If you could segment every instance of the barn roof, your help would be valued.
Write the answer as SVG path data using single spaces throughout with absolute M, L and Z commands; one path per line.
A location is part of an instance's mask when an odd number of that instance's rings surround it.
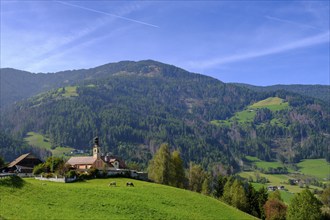
M 82 157 L 72 157 L 66 162 L 71 165 L 82 164 L 93 164 L 96 160 L 96 158 L 94 158 L 91 156 L 86 156 Z
M 32 159 L 36 159 L 40 160 L 32 154 L 30 153 L 26 153 L 28 154 L 24 154 L 17 158 L 8 165 L 8 169 L 9 168 L 13 167 L 26 158 Z

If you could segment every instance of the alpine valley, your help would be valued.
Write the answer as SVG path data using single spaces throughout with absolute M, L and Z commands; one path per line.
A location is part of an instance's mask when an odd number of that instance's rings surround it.
M 279 161 L 290 164 L 309 158 L 325 158 L 330 161 L 328 150 L 330 138 L 329 90 L 329 86 L 308 86 L 292 85 L 267 88 L 238 84 L 228 84 L 207 76 L 188 72 L 177 67 L 150 60 L 137 62 L 129 61 L 107 64 L 95 68 L 44 74 L 38 74 L 7 68 L 1 69 L 1 122 L 0 155 L 8 162 L 23 153 L 32 150 L 41 157 L 45 157 L 62 149 L 88 150 L 93 136 L 99 136 L 102 152 L 111 152 L 122 157 L 125 161 L 145 167 L 162 142 L 166 142 L 174 149 L 179 150 L 186 165 L 191 161 L 198 163 L 210 170 L 220 165 L 230 172 L 243 170 L 246 156 L 253 156 L 265 161 Z M 32 135 L 39 135 L 47 147 L 40 147 L 27 142 Z M 311 97 L 306 95 L 312 87 L 314 92 Z

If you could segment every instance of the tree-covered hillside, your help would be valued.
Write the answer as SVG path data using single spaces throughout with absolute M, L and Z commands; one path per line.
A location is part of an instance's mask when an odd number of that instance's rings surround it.
M 190 160 L 210 168 L 219 163 L 227 165 L 232 169 L 239 169 L 242 159 L 246 155 L 256 156 L 264 160 L 279 159 L 289 162 L 298 161 L 302 158 L 324 158 L 329 140 L 329 112 L 326 108 L 326 103 L 285 91 L 260 93 L 234 85 L 226 84 L 212 78 L 197 74 L 190 73 L 176 67 L 151 61 L 141 62 L 122 62 L 115 65 L 106 65 L 86 71 L 83 81 L 46 92 L 18 104 L 12 109 L 4 113 L 3 128 L 7 131 L 22 137 L 32 130 L 48 136 L 53 146 L 69 146 L 82 149 L 88 149 L 91 138 L 98 134 L 104 152 L 110 152 L 122 156 L 127 162 L 131 161 L 146 165 L 161 143 L 166 142 L 181 153 L 187 166 Z M 248 109 L 253 104 L 271 97 L 278 97 L 271 100 L 282 100 L 284 107 L 276 108 L 262 104 L 254 109 Z M 241 121 L 237 115 L 244 111 L 249 112 L 254 111 L 251 120 Z
M 43 92 L 60 87 L 84 82 L 93 79 L 98 79 L 106 77 L 113 74 L 119 74 L 123 72 L 136 73 L 137 67 L 140 71 L 136 74 L 142 74 L 148 73 L 152 75 L 156 73 L 148 71 L 148 66 L 152 63 L 161 67 L 164 74 L 175 74 L 187 72 L 181 69 L 150 60 L 146 60 L 141 62 L 123 61 L 116 63 L 112 63 L 89 69 L 71 70 L 45 74 L 41 72 L 37 74 L 10 68 L 0 68 L 0 97 L 1 95 L 0 108 L 2 108 L 14 104 L 15 102 L 23 100 Z M 282 90 L 297 93 L 302 95 L 320 99 L 326 102 L 330 101 L 330 85 L 277 85 L 264 87 L 238 83 L 233 84 L 241 86 L 257 92 L 272 92 Z
M 235 83 L 235 85 L 237 85 L 259 92 L 269 92 L 274 91 L 283 90 L 300 94 L 301 95 L 310 97 L 320 99 L 326 102 L 330 102 L 330 85 L 301 85 L 297 84 L 293 85 L 282 85 L 262 86 L 257 86 L 246 84 L 239 83 Z

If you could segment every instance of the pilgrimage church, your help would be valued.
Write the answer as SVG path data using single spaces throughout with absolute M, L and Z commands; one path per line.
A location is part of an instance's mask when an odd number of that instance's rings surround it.
M 100 149 L 98 137 L 94 138 L 93 152 L 93 156 L 89 156 L 71 157 L 67 162 L 71 167 L 79 171 L 86 171 L 91 168 L 95 168 L 99 170 L 114 171 L 120 171 L 127 168 L 124 162 L 125 161 L 120 160 L 120 159 L 113 156 L 106 155 L 102 155 Z

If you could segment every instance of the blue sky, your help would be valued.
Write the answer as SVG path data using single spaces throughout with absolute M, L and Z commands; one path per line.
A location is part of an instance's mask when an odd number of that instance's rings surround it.
M 53 72 L 70 69 L 89 68 L 108 63 L 124 60 L 137 60 L 151 59 L 178 66 L 186 70 L 211 76 L 225 82 L 238 82 L 256 85 L 291 84 L 329 84 L 329 1 L 50 1 L 23 1 L 1 0 L 1 68 L 10 67 L 35 72 Z

